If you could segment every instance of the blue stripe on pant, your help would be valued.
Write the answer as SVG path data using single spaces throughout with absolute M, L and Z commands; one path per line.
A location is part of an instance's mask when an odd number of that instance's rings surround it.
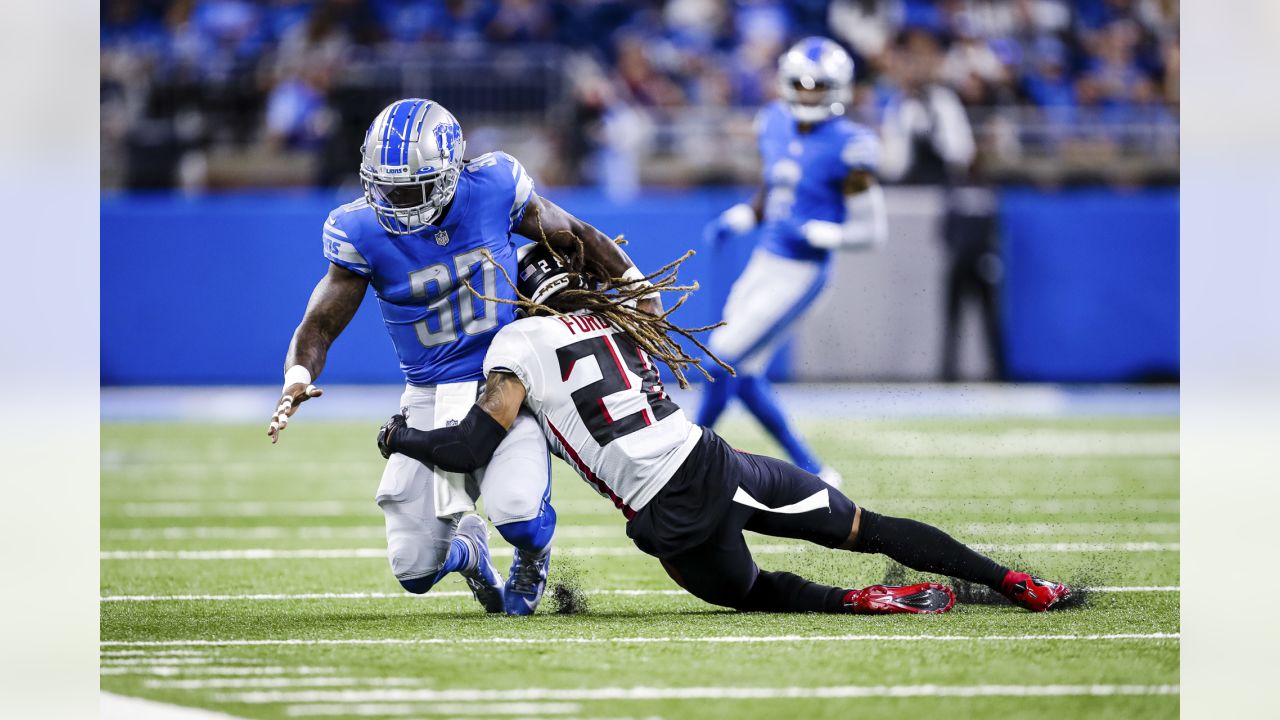
M 763 349 L 792 323 L 796 321 L 821 293 L 824 288 L 829 276 L 829 266 L 823 266 L 805 293 L 781 316 L 746 350 L 738 357 L 726 361 L 733 365 L 746 361 L 753 355 Z

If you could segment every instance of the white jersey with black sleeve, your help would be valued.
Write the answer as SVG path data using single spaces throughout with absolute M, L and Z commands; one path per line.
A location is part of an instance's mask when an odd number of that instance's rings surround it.
M 630 519 L 658 493 L 689 455 L 703 433 L 665 393 L 656 363 L 625 334 L 617 331 L 599 316 L 584 313 L 558 317 L 539 316 L 521 319 L 502 328 L 493 340 L 482 366 L 486 377 L 493 371 L 511 372 L 526 388 L 525 405 L 535 413 L 552 451 L 572 466 L 590 484 Z

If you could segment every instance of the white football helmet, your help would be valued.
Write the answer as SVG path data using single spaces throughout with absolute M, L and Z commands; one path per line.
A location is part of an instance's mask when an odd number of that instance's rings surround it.
M 398 101 L 383 109 L 370 125 L 361 148 L 362 158 L 360 176 L 366 199 L 375 212 L 379 223 L 388 233 L 399 235 L 412 234 L 437 221 L 454 196 L 463 162 L 465 143 L 460 125 L 451 113 L 439 104 L 426 99 L 411 98 Z
M 791 47 L 779 58 L 778 75 L 778 94 L 787 104 L 796 121 L 804 123 L 818 123 L 836 115 L 842 115 L 851 102 L 854 66 L 852 59 L 847 52 L 831 39 L 813 36 L 803 39 Z

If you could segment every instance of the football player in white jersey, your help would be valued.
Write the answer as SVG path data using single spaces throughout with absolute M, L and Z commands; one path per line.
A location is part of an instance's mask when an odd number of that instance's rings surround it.
M 691 423 L 664 390 L 654 358 L 666 362 L 683 384 L 682 368 L 697 362 L 654 337 L 653 328 L 686 333 L 663 318 L 639 314 L 624 305 L 621 296 L 603 291 L 544 243 L 520 248 L 518 287 L 526 316 L 501 329 L 484 359 L 486 389 L 460 425 L 426 431 L 411 428 L 397 415 L 379 431 L 378 446 L 385 457 L 400 453 L 451 471 L 466 472 L 487 462 L 523 409 L 533 412 L 552 450 L 625 515 L 627 534 L 640 550 L 657 557 L 676 583 L 706 602 L 741 610 L 784 612 L 939 613 L 951 609 L 956 597 L 949 587 L 935 583 L 854 589 L 821 585 L 790 573 L 761 570 L 754 562 L 741 531 L 806 540 L 829 548 L 883 554 L 914 570 L 945 575 L 990 587 L 1026 609 L 1044 611 L 1071 595 L 1068 587 L 1005 568 L 934 527 L 912 520 L 880 515 L 860 507 L 813 474 L 780 460 L 736 451 L 711 430 Z

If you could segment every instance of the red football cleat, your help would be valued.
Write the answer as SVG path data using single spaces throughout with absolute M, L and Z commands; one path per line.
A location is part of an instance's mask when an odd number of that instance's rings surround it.
M 1008 571 L 1001 585 L 1001 592 L 1016 605 L 1034 612 L 1047 611 L 1060 601 L 1071 596 L 1071 589 L 1065 585 L 1037 578 L 1022 572 Z
M 857 614 L 876 614 L 899 613 L 932 614 L 944 613 L 952 608 L 956 599 L 953 590 L 947 586 L 935 583 L 922 583 L 906 586 L 893 586 L 877 585 L 848 591 L 843 600 L 846 611 Z

